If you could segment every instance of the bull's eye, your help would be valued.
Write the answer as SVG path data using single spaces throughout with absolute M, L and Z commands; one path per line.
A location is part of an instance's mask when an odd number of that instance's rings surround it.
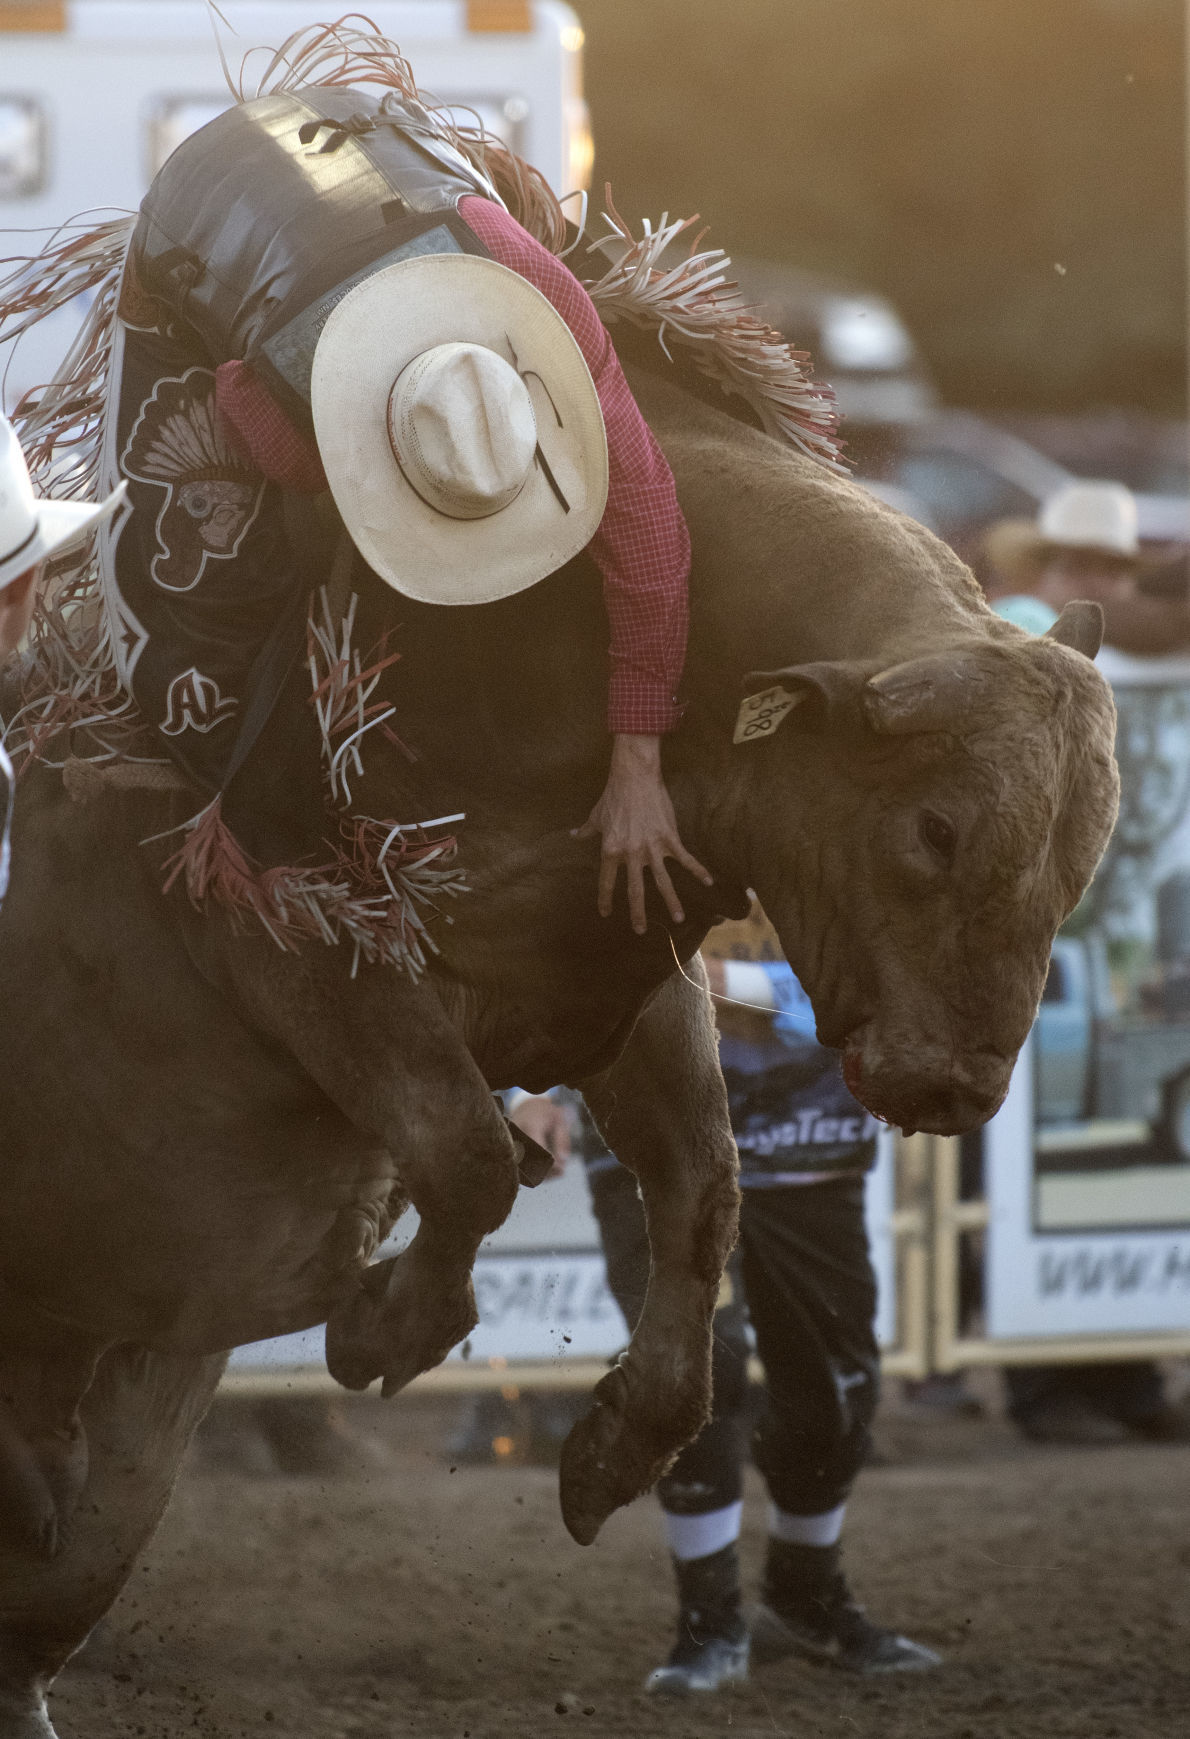
M 927 847 L 945 863 L 949 865 L 953 860 L 957 844 L 957 833 L 953 824 L 935 812 L 924 812 L 921 817 L 919 823 L 920 836 Z

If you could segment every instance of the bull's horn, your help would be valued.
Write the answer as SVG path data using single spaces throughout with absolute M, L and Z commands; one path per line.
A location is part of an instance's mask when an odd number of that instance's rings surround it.
M 1043 636 L 1079 652 L 1093 660 L 1101 647 L 1104 631 L 1104 613 L 1100 604 L 1092 601 L 1071 601 L 1064 606 L 1057 620 Z
M 964 733 L 976 727 L 979 709 L 987 689 L 989 674 L 972 651 L 955 650 L 923 656 L 890 668 L 871 678 L 866 687 L 864 706 L 868 721 L 876 732 L 895 735 L 934 732 Z

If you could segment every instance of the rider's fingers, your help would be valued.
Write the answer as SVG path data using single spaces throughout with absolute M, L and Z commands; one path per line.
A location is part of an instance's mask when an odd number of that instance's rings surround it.
M 626 867 L 627 875 L 629 910 L 633 930 L 638 934 L 644 934 L 646 927 L 645 900 L 643 866 L 640 857 L 636 856 L 628 860 Z
M 593 817 L 579 827 L 570 830 L 572 838 L 585 839 L 597 834 L 600 830 Z
M 622 860 L 605 854 L 601 859 L 598 889 L 598 908 L 600 915 L 606 918 L 611 914 L 613 897 L 616 880 Z
M 681 845 L 680 841 L 675 840 L 671 848 L 667 849 L 666 855 L 673 857 L 690 873 L 707 886 L 713 885 L 714 878 L 710 872 Z
M 650 855 L 650 862 L 655 882 L 672 920 L 677 923 L 684 922 L 684 912 L 665 866 L 663 855 L 659 849 L 655 849 Z

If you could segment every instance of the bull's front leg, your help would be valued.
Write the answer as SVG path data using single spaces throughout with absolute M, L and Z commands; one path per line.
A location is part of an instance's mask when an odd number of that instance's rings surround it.
M 738 1215 L 737 1155 L 730 1124 L 705 973 L 698 959 L 668 980 L 641 1018 L 619 1060 L 603 1076 L 580 1084 L 588 1105 L 612 1153 L 638 1177 L 651 1247 L 651 1274 L 643 1311 L 625 1354 L 596 1388 L 592 1407 L 571 1432 L 561 1458 L 561 1500 L 565 1524 L 578 1543 L 590 1544 L 609 1514 L 651 1487 L 709 1416 L 711 1388 L 711 1326 L 724 1266 L 736 1239 Z

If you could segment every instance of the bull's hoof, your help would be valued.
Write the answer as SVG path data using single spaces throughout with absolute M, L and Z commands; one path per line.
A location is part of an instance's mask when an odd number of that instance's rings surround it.
M 326 1361 L 331 1376 L 347 1389 L 364 1390 L 378 1377 L 383 1379 L 382 1394 L 388 1399 L 421 1373 L 435 1367 L 476 1325 L 478 1318 L 470 1275 L 447 1277 L 427 1262 L 417 1262 L 414 1246 L 408 1253 L 367 1269 L 358 1293 L 329 1317 L 326 1335 Z
M 562 1449 L 560 1472 L 560 1499 L 564 1524 L 579 1545 L 591 1545 L 608 1516 L 652 1487 L 677 1453 L 670 1441 L 662 1446 L 633 1413 L 627 1375 L 619 1364 L 596 1384 L 591 1408 L 572 1429 Z
M 326 1324 L 325 1354 L 328 1370 L 333 1379 L 349 1390 L 365 1390 L 384 1370 L 384 1346 L 376 1331 L 387 1286 L 397 1258 L 390 1258 L 366 1268 L 361 1278 L 359 1290 L 331 1313 Z
M 410 1331 L 388 1348 L 382 1374 L 382 1399 L 390 1399 L 418 1375 L 439 1365 L 455 1347 L 465 1339 L 477 1325 L 479 1319 L 471 1280 L 468 1274 L 464 1290 L 456 1296 L 445 1296 L 435 1301 L 432 1315 L 424 1298 L 419 1295 L 413 1313 L 404 1319 L 410 1323 Z

